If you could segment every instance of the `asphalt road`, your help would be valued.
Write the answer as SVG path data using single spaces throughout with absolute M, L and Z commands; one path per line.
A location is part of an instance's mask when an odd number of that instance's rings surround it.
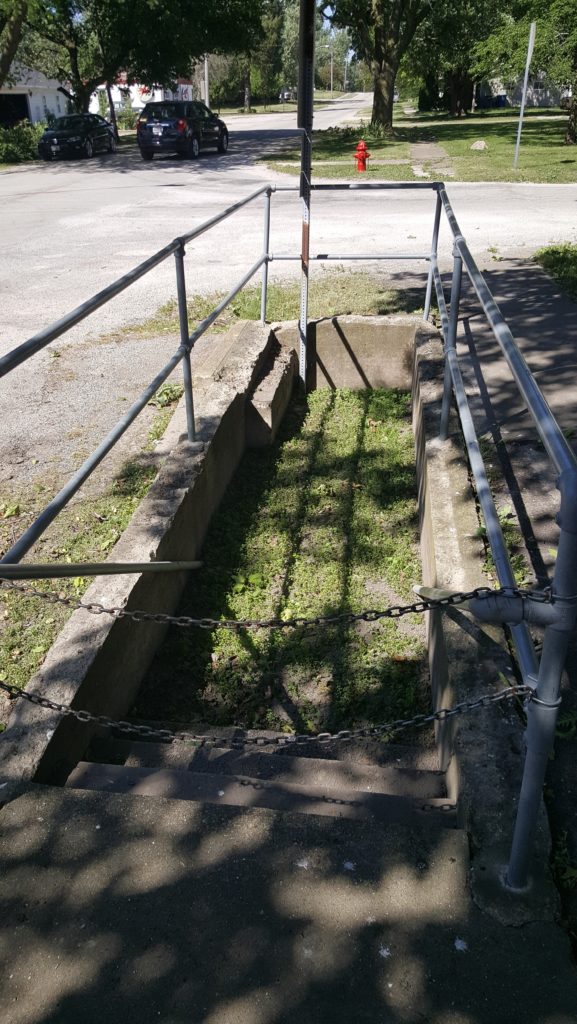
M 143 163 L 137 150 L 80 161 L 35 164 L 0 172 L 0 354 L 9 351 L 151 255 L 177 235 L 189 231 L 267 182 L 295 186 L 297 178 L 271 172 L 254 158 L 283 149 L 287 139 L 298 137 L 294 113 L 230 118 L 231 150 L 223 157 L 207 151 L 195 162 L 166 157 Z M 174 340 L 168 337 L 96 339 L 146 317 L 176 293 L 172 258 L 0 382 L 0 398 L 3 422 L 0 434 L 0 497 L 41 483 L 51 493 L 82 462 L 174 351 Z M 577 187 L 571 186 L 451 184 L 448 189 L 462 230 L 481 265 L 497 253 L 502 257 L 529 255 L 539 244 L 576 238 Z M 402 191 L 379 194 L 350 192 L 314 194 L 311 229 L 311 252 L 426 253 L 430 245 L 434 206 L 433 193 Z M 188 246 L 186 263 L 189 292 L 207 293 L 232 286 L 260 256 L 264 240 L 261 199 Z M 276 192 L 272 199 L 271 253 L 300 253 L 301 211 L 297 192 Z M 361 94 L 336 101 L 315 115 L 315 126 L 324 127 L 353 120 L 371 97 Z M 131 448 L 140 448 L 146 429 L 139 418 L 124 442 L 104 464 L 109 473 Z M 422 271 L 425 265 L 395 261 L 377 265 L 383 275 L 394 272 L 397 285 L 405 272 Z M 271 277 L 299 274 L 299 263 L 272 262 Z M 451 257 L 451 239 L 445 227 L 440 238 L 440 257 Z
M 156 251 L 175 236 L 194 227 L 270 180 L 278 184 L 296 184 L 297 178 L 272 173 L 254 157 L 274 152 L 298 134 L 294 113 L 230 118 L 231 151 L 224 157 L 206 151 L 196 163 L 165 156 L 143 163 L 137 150 L 85 161 L 65 161 L 14 168 L 0 173 L 0 217 L 3 231 L 0 252 L 0 352 L 5 352 L 61 316 Z M 504 256 L 520 255 L 548 242 L 576 239 L 577 188 L 573 186 L 452 184 L 448 187 L 460 225 L 474 253 L 480 256 L 493 246 Z M 349 193 L 314 195 L 311 234 L 312 252 L 427 252 L 432 228 L 433 198 L 429 193 L 395 192 L 384 195 Z M 263 233 L 261 213 L 254 204 L 189 246 L 187 260 L 189 289 L 205 293 L 233 284 L 260 255 Z M 105 332 L 144 317 L 175 293 L 174 268 L 170 260 L 75 330 L 72 338 Z M 273 198 L 271 249 L 272 253 L 299 252 L 301 227 L 298 194 L 278 192 Z M 317 128 L 348 121 L 371 100 L 365 93 L 338 101 L 314 115 Z M 277 277 L 298 272 L 298 265 L 278 262 L 270 269 Z M 446 229 L 441 235 L 441 255 L 450 256 L 451 242 Z

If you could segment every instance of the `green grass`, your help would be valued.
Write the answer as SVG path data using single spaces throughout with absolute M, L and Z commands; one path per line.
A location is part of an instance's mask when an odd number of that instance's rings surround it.
M 37 543 L 24 561 L 75 563 L 79 562 L 104 561 L 128 524 L 139 503 L 147 492 L 157 472 L 157 467 L 151 453 L 154 441 L 162 436 L 174 409 L 174 404 L 167 406 L 161 388 L 160 397 L 161 410 L 153 420 L 144 453 L 126 463 L 107 491 L 99 497 L 73 501 Z M 28 596 L 0 589 L 0 679 L 18 687 L 24 687 L 43 659 L 71 612 L 65 606 L 49 603 L 40 597 Z M 0 497 L 0 548 L 5 552 L 38 515 L 51 495 L 45 486 L 37 484 L 33 492 L 17 498 L 13 495 Z M 69 579 L 38 581 L 22 584 L 42 592 L 54 591 L 66 597 L 80 598 L 92 580 L 83 576 Z
M 210 528 L 203 552 L 205 569 L 194 578 L 186 592 L 179 612 L 194 616 L 255 618 L 311 616 L 386 607 L 410 597 L 410 585 L 422 576 L 417 553 L 416 491 L 413 440 L 409 421 L 410 397 L 404 392 L 376 391 L 358 393 L 324 390 L 296 400 L 283 421 L 280 437 L 271 449 L 247 453 Z M 424 637 L 413 622 L 401 627 L 385 619 L 381 623 L 326 627 L 318 631 L 227 631 L 171 630 L 142 688 L 134 712 L 137 717 L 185 721 L 200 717 L 209 723 L 293 729 L 300 732 L 380 721 L 413 713 L 427 706 L 423 678 Z
M 424 292 L 410 289 L 401 291 L 383 288 L 380 276 L 368 273 L 337 270 L 324 271 L 320 270 L 311 277 L 309 292 L 309 319 L 351 314 L 368 315 L 384 315 L 402 312 L 421 313 L 424 297 Z M 267 319 L 271 322 L 298 318 L 300 307 L 300 281 L 269 282 L 267 296 Z M 260 284 L 244 288 L 218 319 L 211 330 L 224 331 L 240 319 L 260 319 Z M 178 333 L 179 325 L 177 304 L 175 300 L 161 306 L 153 316 L 142 322 L 131 326 L 130 331 L 134 336 L 147 336 L 151 334 Z M 208 295 L 192 297 L 188 305 L 190 331 L 213 310 L 226 293 L 215 292 Z M 106 336 L 106 340 L 117 337 L 120 341 L 126 335 L 126 330 L 122 334 Z
M 577 244 L 568 243 L 542 248 L 535 253 L 534 258 L 558 283 L 562 289 L 572 298 L 577 299 Z
M 349 179 L 359 178 L 351 155 L 357 140 L 363 137 L 375 159 L 410 159 L 410 146 L 418 142 L 436 143 L 447 155 L 442 161 L 443 167 L 449 165 L 453 172 L 450 180 L 465 181 L 502 181 L 548 183 L 577 183 L 577 146 L 565 146 L 564 141 L 566 115 L 553 116 L 547 120 L 538 120 L 540 112 L 526 119 L 523 129 L 518 167 L 512 168 L 519 114 L 508 117 L 506 111 L 490 112 L 485 116 L 480 114 L 467 118 L 457 119 L 438 114 L 403 117 L 396 117 L 394 135 L 382 138 L 363 122 L 357 128 L 335 129 L 313 133 L 313 168 L 319 176 Z M 396 180 L 418 180 L 409 165 L 369 165 L 369 177 Z M 294 167 L 273 157 L 272 164 L 275 169 L 291 173 L 298 172 L 297 146 L 293 149 Z M 438 177 L 437 164 L 420 160 L 431 181 Z M 478 140 L 486 141 L 487 149 L 471 151 L 471 145 Z M 335 161 L 332 168 L 322 164 L 324 160 Z

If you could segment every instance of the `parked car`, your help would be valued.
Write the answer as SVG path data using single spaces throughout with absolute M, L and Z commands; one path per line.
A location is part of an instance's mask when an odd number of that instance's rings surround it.
M 201 149 L 215 147 L 221 154 L 227 151 L 229 142 L 228 131 L 225 123 L 212 112 L 202 102 L 169 101 L 149 102 L 144 108 L 137 122 L 137 140 L 143 160 L 151 160 L 156 152 L 173 153 L 193 158 L 197 158 Z
M 56 119 L 40 138 L 38 145 L 39 156 L 46 161 L 65 156 L 82 156 L 89 159 L 95 152 L 104 151 L 113 153 L 117 150 L 113 125 L 97 114 L 70 114 Z

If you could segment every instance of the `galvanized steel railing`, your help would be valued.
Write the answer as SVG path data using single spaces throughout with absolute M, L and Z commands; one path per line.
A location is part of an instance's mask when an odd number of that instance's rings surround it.
M 435 289 L 445 347 L 445 382 L 440 437 L 447 439 L 451 394 L 453 390 L 500 586 L 514 590 L 515 584 L 508 553 L 487 477 L 459 365 L 456 343 L 462 275 L 465 270 L 545 447 L 559 475 L 558 486 L 561 494 L 559 546 L 552 586 L 554 611 L 538 612 L 539 606 L 501 596 L 470 605 L 476 617 L 510 624 L 524 683 L 535 691 L 528 708 L 527 757 L 511 857 L 507 873 L 507 886 L 514 891 L 527 886 L 529 857 L 539 809 L 547 759 L 552 748 L 560 694 L 560 684 L 569 638 L 576 625 L 577 585 L 577 461 L 512 336 L 465 242 L 442 182 L 337 184 L 308 186 L 315 192 L 352 191 L 430 190 L 436 195 L 431 246 L 427 253 L 319 253 L 309 257 L 308 248 L 299 255 L 270 253 L 271 194 L 276 191 L 297 191 L 298 186 L 264 186 L 190 232 L 178 238 L 60 320 L 0 359 L 0 376 L 4 376 L 171 256 L 175 257 L 180 333 L 180 347 L 109 434 L 0 562 L 6 566 L 20 561 L 129 427 L 177 365 L 182 362 L 189 439 L 194 441 L 195 431 L 190 355 L 193 345 L 245 285 L 262 267 L 261 320 L 265 323 L 267 306 L 268 265 L 274 260 L 300 261 L 303 268 L 301 309 L 308 309 L 308 261 L 349 260 L 421 260 L 429 263 L 423 318 L 429 317 L 432 294 Z M 193 332 L 189 332 L 184 264 L 185 245 L 261 196 L 265 197 L 263 250 L 257 261 Z M 453 238 L 453 273 L 448 307 L 438 263 L 438 242 L 443 212 Z M 539 663 L 525 617 L 545 627 L 543 650 Z M 306 331 L 301 330 L 300 374 L 304 382 L 306 369 Z

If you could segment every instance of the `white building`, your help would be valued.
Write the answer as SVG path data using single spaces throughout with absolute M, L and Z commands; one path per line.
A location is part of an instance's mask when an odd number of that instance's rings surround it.
M 0 125 L 9 125 L 27 119 L 34 123 L 45 120 L 48 113 L 57 116 L 65 114 L 68 109 L 67 98 L 58 90 L 61 83 L 55 80 L 51 80 L 41 73 L 21 66 L 16 68 L 12 78 L 12 84 L 5 83 L 0 89 Z
M 188 100 L 193 99 L 193 86 L 191 82 L 180 81 L 174 91 L 158 87 L 149 88 L 138 84 L 125 84 L 121 81 L 111 86 L 111 96 L 116 111 L 128 108 L 136 114 L 149 102 L 170 99 Z M 108 98 L 105 86 L 100 86 L 92 95 L 89 108 L 92 113 L 101 113 L 101 107 L 105 109 L 105 117 L 108 106 Z

